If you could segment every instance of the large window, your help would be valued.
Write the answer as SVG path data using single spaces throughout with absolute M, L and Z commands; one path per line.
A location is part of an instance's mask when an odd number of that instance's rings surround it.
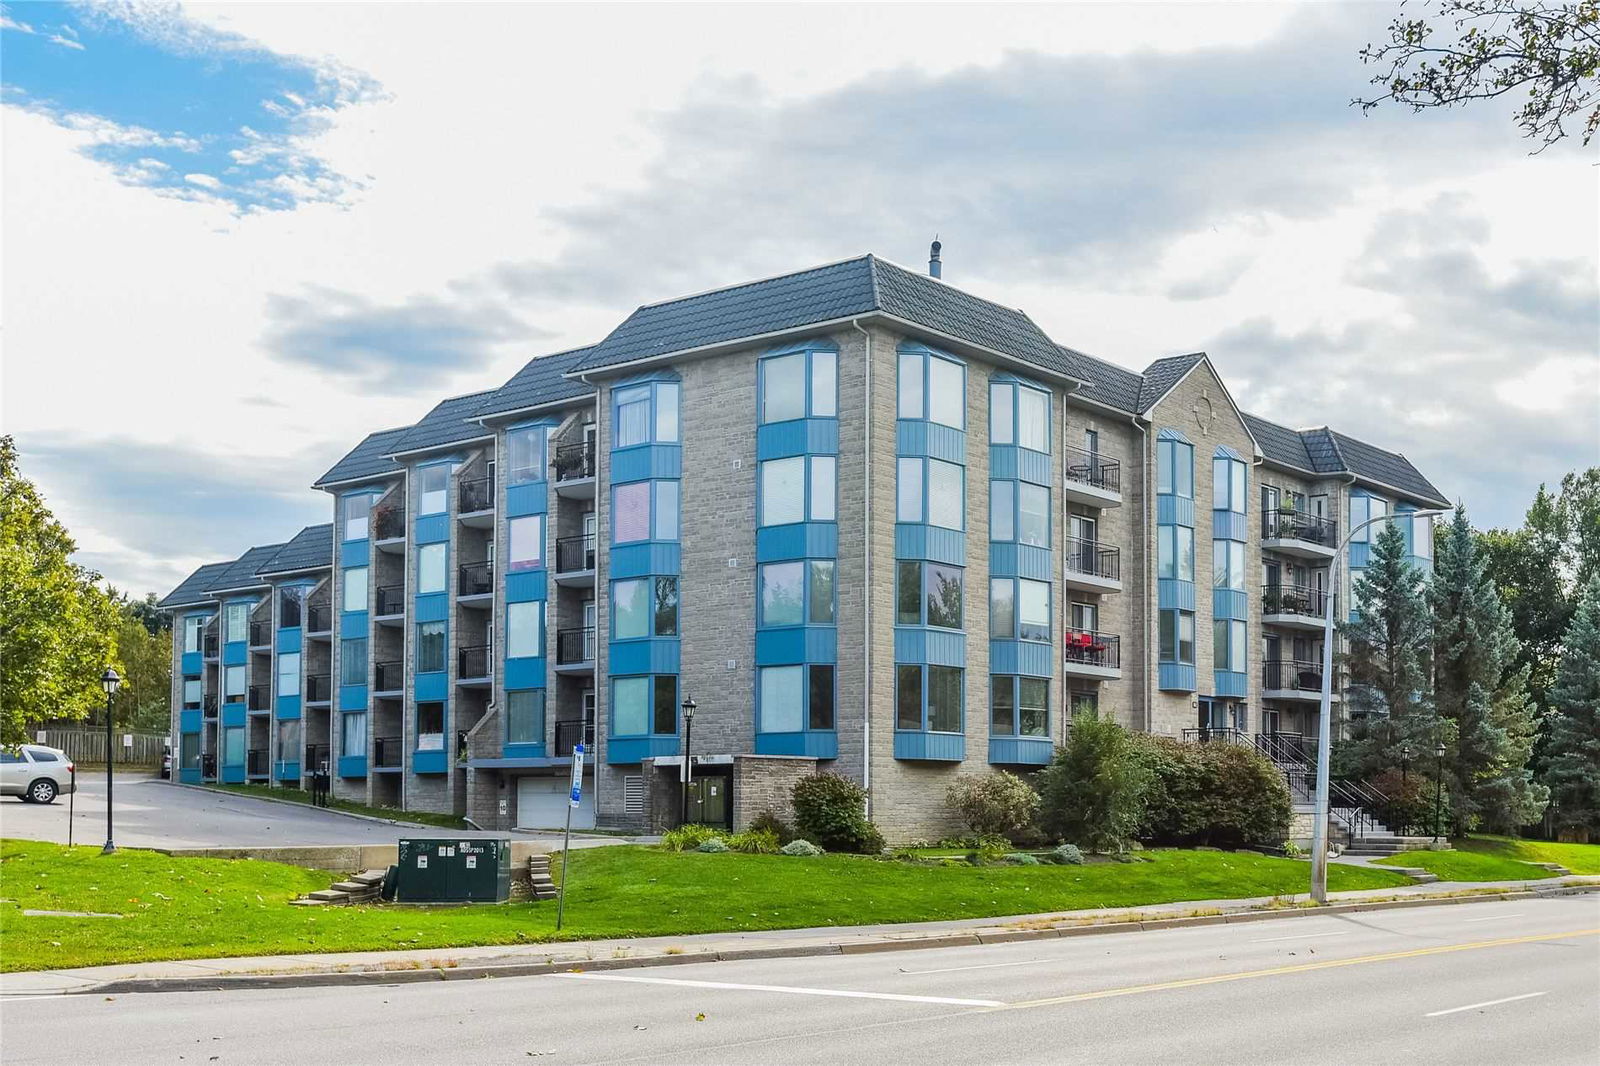
M 674 480 L 655 480 L 630 483 L 616 486 L 613 491 L 613 543 L 618 544 L 649 540 L 677 540 L 679 532 L 680 483 Z
M 1051 598 L 1049 582 L 1006 577 L 990 579 L 990 637 L 996 639 L 1019 640 L 1047 642 L 1051 639 Z
M 903 457 L 897 460 L 897 494 L 896 521 L 912 523 L 923 523 L 956 530 L 964 530 L 965 468 L 959 465 L 938 460 L 915 457 Z
M 368 638 L 363 637 L 342 639 L 340 643 L 340 685 L 363 685 L 367 683 Z
M 299 696 L 302 690 L 301 683 L 301 653 L 282 653 L 277 658 L 276 681 L 276 692 L 278 696 Z
M 201 635 L 207 619 L 200 615 L 190 615 L 183 618 L 183 652 L 188 653 L 200 652 L 201 648 Z
M 770 627 L 810 624 L 834 624 L 836 616 L 835 588 L 836 566 L 835 560 L 809 560 L 766 564 L 758 568 L 758 601 L 760 605 L 760 624 Z
M 278 721 L 277 738 L 277 757 L 280 761 L 297 762 L 301 757 L 301 721 L 296 719 Z
M 1025 677 L 1009 675 L 993 675 L 991 679 L 991 734 L 1003 736 L 1048 736 L 1049 710 L 1049 681 L 1043 678 Z
M 1214 509 L 1243 513 L 1247 510 L 1246 463 L 1230 457 L 1219 455 L 1214 458 Z
M 365 492 L 341 497 L 341 515 L 343 527 L 343 541 L 364 540 L 368 536 L 372 497 Z
M 1246 672 L 1247 640 L 1247 625 L 1243 620 L 1213 619 L 1214 634 L 1213 669 L 1242 673 Z
M 901 664 L 896 666 L 896 729 L 957 733 L 962 731 L 962 687 L 964 671 L 960 668 L 943 666 Z
M 182 734 L 180 740 L 180 768 L 187 770 L 197 770 L 200 762 L 200 736 L 197 732 L 190 734 Z
M 185 709 L 200 708 L 202 701 L 202 681 L 197 678 L 186 678 L 183 682 L 183 693 L 182 698 Z
M 244 727 L 232 727 L 223 729 L 223 765 L 236 766 L 245 764 L 246 739 Z
M 418 468 L 417 473 L 418 494 L 417 503 L 417 515 L 427 515 L 442 513 L 447 510 L 448 490 L 448 480 L 452 466 L 448 463 L 440 463 Z
M 811 455 L 764 461 L 760 464 L 759 483 L 759 525 L 773 526 L 809 521 L 833 521 L 837 519 L 836 486 L 837 457 L 833 455 Z
M 1245 544 L 1239 541 L 1217 540 L 1213 542 L 1213 583 L 1215 588 L 1243 591 L 1245 587 Z
M 228 603 L 224 609 L 224 642 L 237 642 L 246 640 L 248 615 L 251 605 L 246 603 Z
M 526 658 L 541 657 L 544 653 L 544 601 L 530 601 L 506 604 L 506 621 L 507 631 L 505 655 L 509 658 Z
M 445 592 L 447 587 L 446 564 L 447 545 L 443 542 L 421 545 L 418 549 L 418 571 L 417 592 L 422 594 Z
M 420 751 L 444 750 L 445 706 L 444 702 L 425 702 L 417 704 L 417 739 L 416 748 Z
M 1191 527 L 1172 525 L 1160 525 L 1158 529 L 1158 576 L 1193 582 L 1194 578 L 1194 531 Z
M 507 566 L 510 571 L 537 569 L 544 567 L 544 515 L 530 515 L 513 518 L 508 521 L 508 540 L 509 548 Z
M 347 612 L 367 611 L 368 605 L 369 567 L 352 567 L 344 570 L 342 576 L 342 609 Z
M 899 356 L 898 418 L 928 420 L 959 429 L 965 428 L 965 366 L 952 360 L 920 352 L 902 352 Z
M 1186 442 L 1174 440 L 1158 440 L 1157 445 L 1158 469 L 1157 493 L 1174 495 L 1187 498 L 1193 498 L 1193 446 Z
M 445 656 L 446 624 L 441 621 L 419 623 L 416 627 L 416 671 L 420 673 L 425 672 L 436 672 L 445 670 Z
M 348 756 L 365 756 L 367 748 L 366 740 L 367 730 L 367 715 L 363 713 L 342 713 L 341 718 L 341 754 Z
M 664 381 L 626 387 L 615 391 L 615 447 L 622 448 L 649 443 L 675 443 L 679 441 L 679 387 L 677 383 Z
M 809 351 L 766 358 L 761 361 L 761 381 L 760 414 L 762 423 L 782 422 L 807 417 L 837 417 L 837 353 L 830 351 Z
M 308 590 L 304 585 L 281 586 L 278 590 L 278 626 L 285 629 L 301 627 L 302 622 L 304 601 Z M 363 607 L 354 609 L 365 609 L 363 603 Z
M 543 426 L 509 429 L 506 433 L 507 462 L 509 469 L 509 483 L 514 484 L 546 480 L 546 456 L 548 429 Z
M 242 700 L 246 693 L 247 681 L 247 668 L 241 665 L 224 666 L 224 696 L 227 701 Z
M 1165 609 L 1159 612 L 1159 645 L 1161 661 L 1192 665 L 1195 661 L 1195 613 L 1188 611 Z
M 545 738 L 545 691 L 540 689 L 510 691 L 506 692 L 506 742 L 512 744 L 529 744 L 542 743 Z
M 1376 522 L 1361 529 L 1363 523 L 1388 515 L 1388 502 L 1380 498 L 1359 494 L 1352 494 L 1350 498 L 1350 518 L 1349 529 L 1355 532 L 1351 538 L 1352 543 L 1375 542 L 1384 524 Z
M 759 713 L 758 731 L 766 733 L 782 733 L 797 732 L 804 729 L 825 730 L 834 728 L 835 668 L 832 664 L 812 664 L 763 667 L 758 671 Z
M 961 630 L 963 623 L 963 594 L 964 570 L 959 567 L 921 561 L 899 561 L 896 565 L 896 625 L 925 625 Z
M 1050 445 L 1050 398 L 1047 392 L 1017 382 L 995 381 L 990 384 L 990 441 L 995 444 L 1016 445 L 1040 452 L 1048 452 Z
M 677 732 L 677 675 L 655 675 L 649 676 L 615 678 L 613 682 L 612 692 L 613 736 L 672 735 Z
M 678 578 L 662 576 L 622 580 L 613 583 L 613 638 L 619 640 L 649 637 L 674 636 L 678 634 Z
M 1050 492 L 1048 488 L 1030 483 L 1007 480 L 990 481 L 990 539 L 994 541 L 1011 541 L 1048 548 L 1050 535 Z

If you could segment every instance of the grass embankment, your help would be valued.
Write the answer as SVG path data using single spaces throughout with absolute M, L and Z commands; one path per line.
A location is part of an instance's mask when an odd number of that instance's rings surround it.
M 671 853 L 648 847 L 614 846 L 572 853 L 572 885 L 561 939 L 683 934 L 983 917 L 1221 898 L 1283 895 L 1306 891 L 1310 868 L 1305 863 L 1251 854 L 1159 850 L 1142 853 L 1148 861 L 1074 866 L 937 867 L 843 855 L 812 858 L 734 854 Z M 103 858 L 98 849 L 9 840 L 0 842 L 0 940 L 0 970 L 25 970 L 166 959 L 526 943 L 554 939 L 554 903 L 416 909 L 392 906 L 290 907 L 287 900 L 330 884 L 331 873 L 259 861 L 179 858 L 128 849 Z M 1337 864 L 1330 869 L 1331 889 L 1384 888 L 1411 882 L 1400 874 Z M 22 909 L 86 911 L 121 914 L 124 918 L 25 917 Z
M 1467 882 L 1513 881 L 1550 878 L 1558 875 L 1539 867 L 1498 855 L 1458 850 L 1434 851 L 1409 851 L 1375 860 L 1376 864 L 1424 869 L 1436 875 L 1441 881 Z
M 1457 848 L 1464 851 L 1530 862 L 1554 862 L 1570 870 L 1575 874 L 1600 875 L 1600 844 L 1579 844 L 1529 840 L 1490 835 L 1476 835 L 1456 843 Z
M 454 829 L 471 829 L 461 817 L 451 814 L 404 810 L 356 803 L 330 796 L 329 809 L 408 823 L 422 824 Z M 257 784 L 217 784 L 204 787 L 247 795 L 311 805 L 312 799 L 310 791 Z

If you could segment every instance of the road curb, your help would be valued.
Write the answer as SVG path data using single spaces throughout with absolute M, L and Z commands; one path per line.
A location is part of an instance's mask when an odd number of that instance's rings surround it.
M 879 953 L 1161 930 L 1428 906 L 1491 902 L 1600 892 L 1600 882 L 1471 894 L 1341 903 L 1326 906 L 1119 921 L 980 933 L 913 936 L 832 944 L 787 945 L 602 959 L 445 966 L 418 962 L 414 967 L 186 977 L 125 979 L 59 993 L 63 995 L 215 991 L 394 984 L 485 979 L 656 967 L 725 961 L 739 961 Z
M 227 789 L 203 785 L 184 784 L 177 782 L 166 782 L 177 787 L 188 788 L 220 795 L 259 801 L 333 814 L 348 818 L 374 823 L 409 828 L 427 829 L 443 833 L 451 832 L 449 827 L 384 818 L 352 812 L 330 807 L 322 807 L 281 798 L 234 792 Z

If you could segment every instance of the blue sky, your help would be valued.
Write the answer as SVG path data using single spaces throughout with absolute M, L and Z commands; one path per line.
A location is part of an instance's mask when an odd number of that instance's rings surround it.
M 1326 424 L 1405 453 L 1482 525 L 1516 522 L 1538 484 L 1600 459 L 1595 152 L 1567 142 L 1534 158 L 1498 105 L 1427 115 L 1350 108 L 1368 78 L 1357 53 L 1400 8 L 1398 3 L 1326 5 L 925 5 L 813 5 L 5 4 L 3 55 L 6 368 L 0 411 L 32 475 L 80 541 L 82 558 L 125 587 L 163 592 L 192 569 L 329 519 L 329 502 L 307 486 L 370 430 L 414 422 L 442 397 L 498 386 L 533 356 L 596 341 L 639 304 L 872 251 L 914 266 L 940 233 L 948 281 L 1026 311 L 1059 341 L 1136 369 L 1172 352 L 1207 350 L 1245 409 L 1294 426 Z

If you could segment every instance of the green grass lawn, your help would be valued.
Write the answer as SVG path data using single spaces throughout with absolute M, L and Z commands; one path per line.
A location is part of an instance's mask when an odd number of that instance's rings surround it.
M 360 804 L 330 796 L 330 809 L 400 821 L 456 829 L 471 829 L 461 817 L 450 814 L 404 810 Z M 276 799 L 311 805 L 310 791 L 255 784 L 219 784 L 205 786 L 246 795 Z
M 1433 873 L 1443 881 L 1476 882 L 1542 879 L 1557 876 L 1549 871 L 1497 854 L 1463 850 L 1431 851 L 1410 851 L 1376 860 L 1381 865 L 1423 868 Z
M 1143 853 L 1145 862 L 1080 866 L 936 867 L 842 855 L 807 858 L 736 854 L 668 853 L 656 848 L 625 845 L 574 851 L 563 940 L 968 918 L 1220 898 L 1284 895 L 1308 890 L 1308 864 L 1253 854 L 1157 850 Z M 471 907 L 413 908 L 392 906 L 290 907 L 287 900 L 332 883 L 328 872 L 249 860 L 178 858 L 133 849 L 102 857 L 96 848 L 0 840 L 0 970 L 23 970 L 163 959 L 526 943 L 554 939 L 554 902 Z M 1410 883 L 1402 874 L 1337 864 L 1330 869 L 1331 889 L 1385 888 Z M 25 917 L 22 909 L 90 911 L 125 915 L 124 919 Z
M 1476 835 L 1456 843 L 1459 850 L 1531 862 L 1554 862 L 1567 868 L 1575 874 L 1600 874 L 1600 844 L 1576 844 L 1529 840 L 1490 835 Z

